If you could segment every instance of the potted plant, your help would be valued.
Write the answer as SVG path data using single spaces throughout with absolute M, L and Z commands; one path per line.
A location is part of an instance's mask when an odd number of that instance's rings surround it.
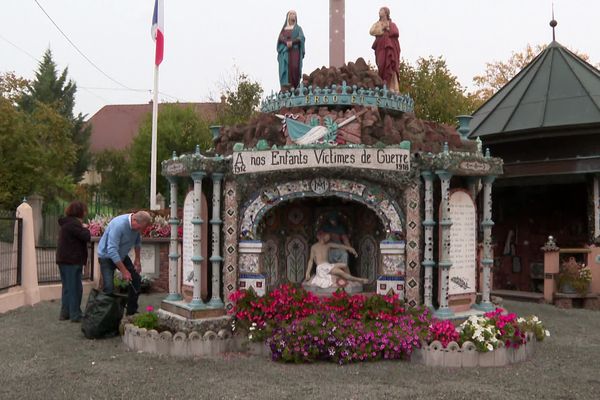
M 149 293 L 154 279 L 149 276 L 144 274 L 142 275 L 141 276 L 141 292 L 144 293 Z
M 570 294 L 578 294 L 583 295 L 587 293 L 591 280 L 591 271 L 587 268 L 585 264 L 581 264 L 577 263 L 574 257 L 569 257 L 569 259 L 561 264 L 560 271 L 558 275 L 558 282 L 559 292 Z

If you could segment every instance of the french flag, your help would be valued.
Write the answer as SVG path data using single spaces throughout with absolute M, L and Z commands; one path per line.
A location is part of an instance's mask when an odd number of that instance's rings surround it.
M 164 4 L 163 0 L 155 0 L 154 10 L 153 14 L 152 25 L 152 39 L 156 42 L 155 59 L 155 65 L 158 66 L 160 65 L 163 59 L 164 51 Z

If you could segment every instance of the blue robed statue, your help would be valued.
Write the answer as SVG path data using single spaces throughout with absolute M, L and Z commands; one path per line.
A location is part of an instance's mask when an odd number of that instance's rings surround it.
M 305 38 L 302 29 L 297 23 L 297 15 L 295 11 L 291 10 L 286 15 L 286 20 L 278 37 L 277 46 L 279 69 L 279 79 L 282 90 L 298 87 L 302 76 L 302 64 L 305 53 Z

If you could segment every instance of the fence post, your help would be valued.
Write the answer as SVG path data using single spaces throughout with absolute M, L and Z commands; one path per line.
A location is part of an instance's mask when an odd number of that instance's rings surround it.
M 592 281 L 590 287 L 592 293 L 600 293 L 600 247 L 592 245 L 590 248 L 591 252 L 588 254 L 587 265 L 590 269 L 592 274 Z
M 42 210 L 44 197 L 36 194 L 33 194 L 27 198 L 27 202 L 28 202 L 32 210 L 33 222 L 33 228 L 34 232 L 35 244 L 39 243 L 43 229 L 43 225 L 44 223 Z
M 556 290 L 555 276 L 558 274 L 560 261 L 559 248 L 556 244 L 553 237 L 549 235 L 548 240 L 542 248 L 541 248 L 544 253 L 544 299 L 546 303 L 551 304 L 553 303 L 553 297 Z
M 36 257 L 33 210 L 31 206 L 24 201 L 16 210 L 16 218 L 22 218 L 22 240 L 21 253 L 22 267 L 21 283 L 25 296 L 25 304 L 30 305 L 37 304 L 40 300 L 40 294 L 38 282 L 37 263 Z

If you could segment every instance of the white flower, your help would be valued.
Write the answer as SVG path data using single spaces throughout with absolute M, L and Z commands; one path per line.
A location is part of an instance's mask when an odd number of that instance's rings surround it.
M 248 329 L 251 331 L 257 330 L 256 329 L 256 327 L 252 326 Z
M 518 324 L 519 323 L 525 323 L 526 321 L 524 318 L 520 317 L 517 319 Z
M 487 348 L 489 351 L 493 351 L 494 347 L 490 344 L 487 344 Z
M 549 337 L 550 336 L 550 332 L 548 330 L 544 330 L 546 331 L 544 332 L 546 337 Z
M 537 316 L 532 316 L 531 320 L 534 322 L 538 322 L 539 320 Z
M 253 336 L 252 334 L 249 334 L 248 337 L 249 340 L 252 340 Z

